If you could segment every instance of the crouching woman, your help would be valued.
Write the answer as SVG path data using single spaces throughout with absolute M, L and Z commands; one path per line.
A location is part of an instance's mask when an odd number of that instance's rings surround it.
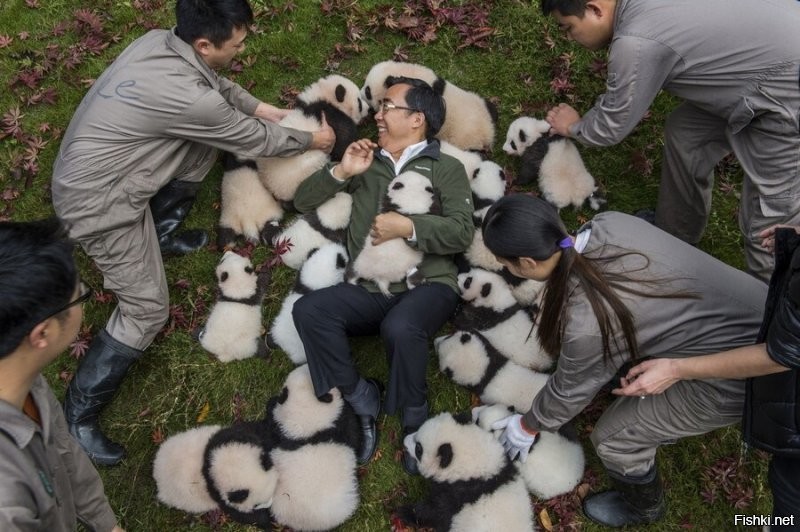
M 542 347 L 558 360 L 556 370 L 524 416 L 514 415 L 499 423 L 506 426 L 502 437 L 510 456 L 526 455 L 540 431 L 555 431 L 581 412 L 626 363 L 646 357 L 693 357 L 753 343 L 758 332 L 767 290 L 764 283 L 721 262 L 640 219 L 617 212 L 603 212 L 582 227 L 574 238 L 569 235 L 556 210 L 543 200 L 525 195 L 510 195 L 495 203 L 485 217 L 482 230 L 487 248 L 516 276 L 545 282 L 538 334 Z M 744 381 L 728 379 L 704 379 L 678 382 L 663 394 L 617 398 L 605 411 L 592 431 L 591 440 L 612 482 L 614 489 L 585 498 L 584 513 L 595 522 L 614 527 L 655 522 L 664 516 L 666 505 L 655 461 L 657 447 L 738 422 L 745 397 Z

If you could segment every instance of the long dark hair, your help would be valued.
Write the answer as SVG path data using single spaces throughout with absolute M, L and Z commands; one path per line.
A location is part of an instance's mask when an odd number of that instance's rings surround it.
M 643 253 L 621 248 L 619 252 L 602 257 L 590 257 L 579 254 L 572 246 L 560 247 L 568 233 L 555 208 L 542 199 L 522 194 L 504 196 L 489 209 L 484 219 L 482 227 L 485 246 L 498 257 L 515 263 L 523 256 L 539 261 L 547 260 L 560 250 L 561 255 L 544 288 L 542 307 L 537 335 L 543 349 L 552 356 L 558 356 L 561 350 L 562 338 L 565 327 L 565 311 L 571 288 L 570 279 L 574 278 L 586 295 L 598 323 L 602 339 L 604 360 L 609 360 L 612 355 L 627 351 L 633 361 L 639 357 L 634 315 L 619 296 L 618 291 L 649 297 L 693 297 L 684 293 L 660 294 L 655 291 L 646 293 L 632 287 L 633 282 L 656 287 L 661 280 L 634 278 L 635 273 L 648 268 L 649 260 Z M 628 255 L 639 255 L 642 259 L 640 267 L 620 273 L 606 266 Z

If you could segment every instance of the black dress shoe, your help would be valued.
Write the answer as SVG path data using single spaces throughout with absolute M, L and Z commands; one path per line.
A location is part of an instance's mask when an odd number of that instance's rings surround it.
M 373 410 L 374 414 L 358 415 L 362 438 L 361 447 L 357 457 L 357 461 L 358 465 L 364 465 L 370 462 L 377 450 L 379 437 L 378 433 L 376 420 L 381 408 L 381 399 L 382 386 L 379 382 L 373 379 L 365 379 L 370 386 L 374 387 L 375 397 L 377 397 Z

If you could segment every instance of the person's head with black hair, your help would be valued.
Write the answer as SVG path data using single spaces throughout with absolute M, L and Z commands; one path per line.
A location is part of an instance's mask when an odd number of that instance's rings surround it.
M 235 55 L 244 50 L 244 40 L 247 34 L 247 28 L 253 21 L 253 12 L 247 0 L 176 0 L 176 35 L 184 41 L 192 46 L 195 50 L 208 65 L 215 69 L 227 67 Z
M 57 320 L 63 325 L 84 293 L 78 288 L 79 278 L 73 255 L 74 244 L 67 239 L 65 230 L 56 218 L 31 222 L 0 222 L 0 332 L 0 360 L 15 352 L 30 334 L 45 322 L 52 319 Z M 73 335 L 65 341 L 72 342 Z
M 400 84 L 409 86 L 405 96 L 406 113 L 417 112 L 424 114 L 426 127 L 425 132 L 425 138 L 429 140 L 433 139 L 443 125 L 446 114 L 446 106 L 444 98 L 439 94 L 426 82 L 419 79 L 413 78 L 390 76 L 386 81 L 387 89 Z

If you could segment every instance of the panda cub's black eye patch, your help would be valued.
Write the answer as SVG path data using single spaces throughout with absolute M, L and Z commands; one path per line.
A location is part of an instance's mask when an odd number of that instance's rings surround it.
M 246 267 L 245 267 L 244 271 L 249 274 L 253 273 L 254 269 L 252 267 L 248 266 Z
M 468 333 L 463 333 L 460 338 L 460 342 L 463 344 L 465 344 L 469 342 L 471 338 L 471 335 Z
M 415 455 L 417 459 L 417 460 L 421 460 L 423 452 L 423 448 L 421 444 L 422 443 L 416 442 L 415 449 Z
M 486 283 L 482 286 L 481 293 L 482 297 L 488 297 L 491 292 L 492 286 L 490 283 Z
M 284 386 L 282 389 L 280 394 L 277 400 L 279 404 L 283 404 L 287 401 L 289 394 L 289 392 L 288 387 Z
M 401 182 L 396 182 L 392 187 L 393 190 L 398 190 L 404 188 L 404 184 Z
M 527 136 L 523 130 L 520 130 L 519 139 L 520 137 L 521 142 L 525 143 Z
M 471 277 L 467 277 L 464 282 L 464 287 L 465 289 L 469 289 L 472 283 L 473 278 Z
M 225 282 L 228 278 L 229 275 L 228 272 L 222 272 L 222 273 L 220 276 L 220 282 Z

